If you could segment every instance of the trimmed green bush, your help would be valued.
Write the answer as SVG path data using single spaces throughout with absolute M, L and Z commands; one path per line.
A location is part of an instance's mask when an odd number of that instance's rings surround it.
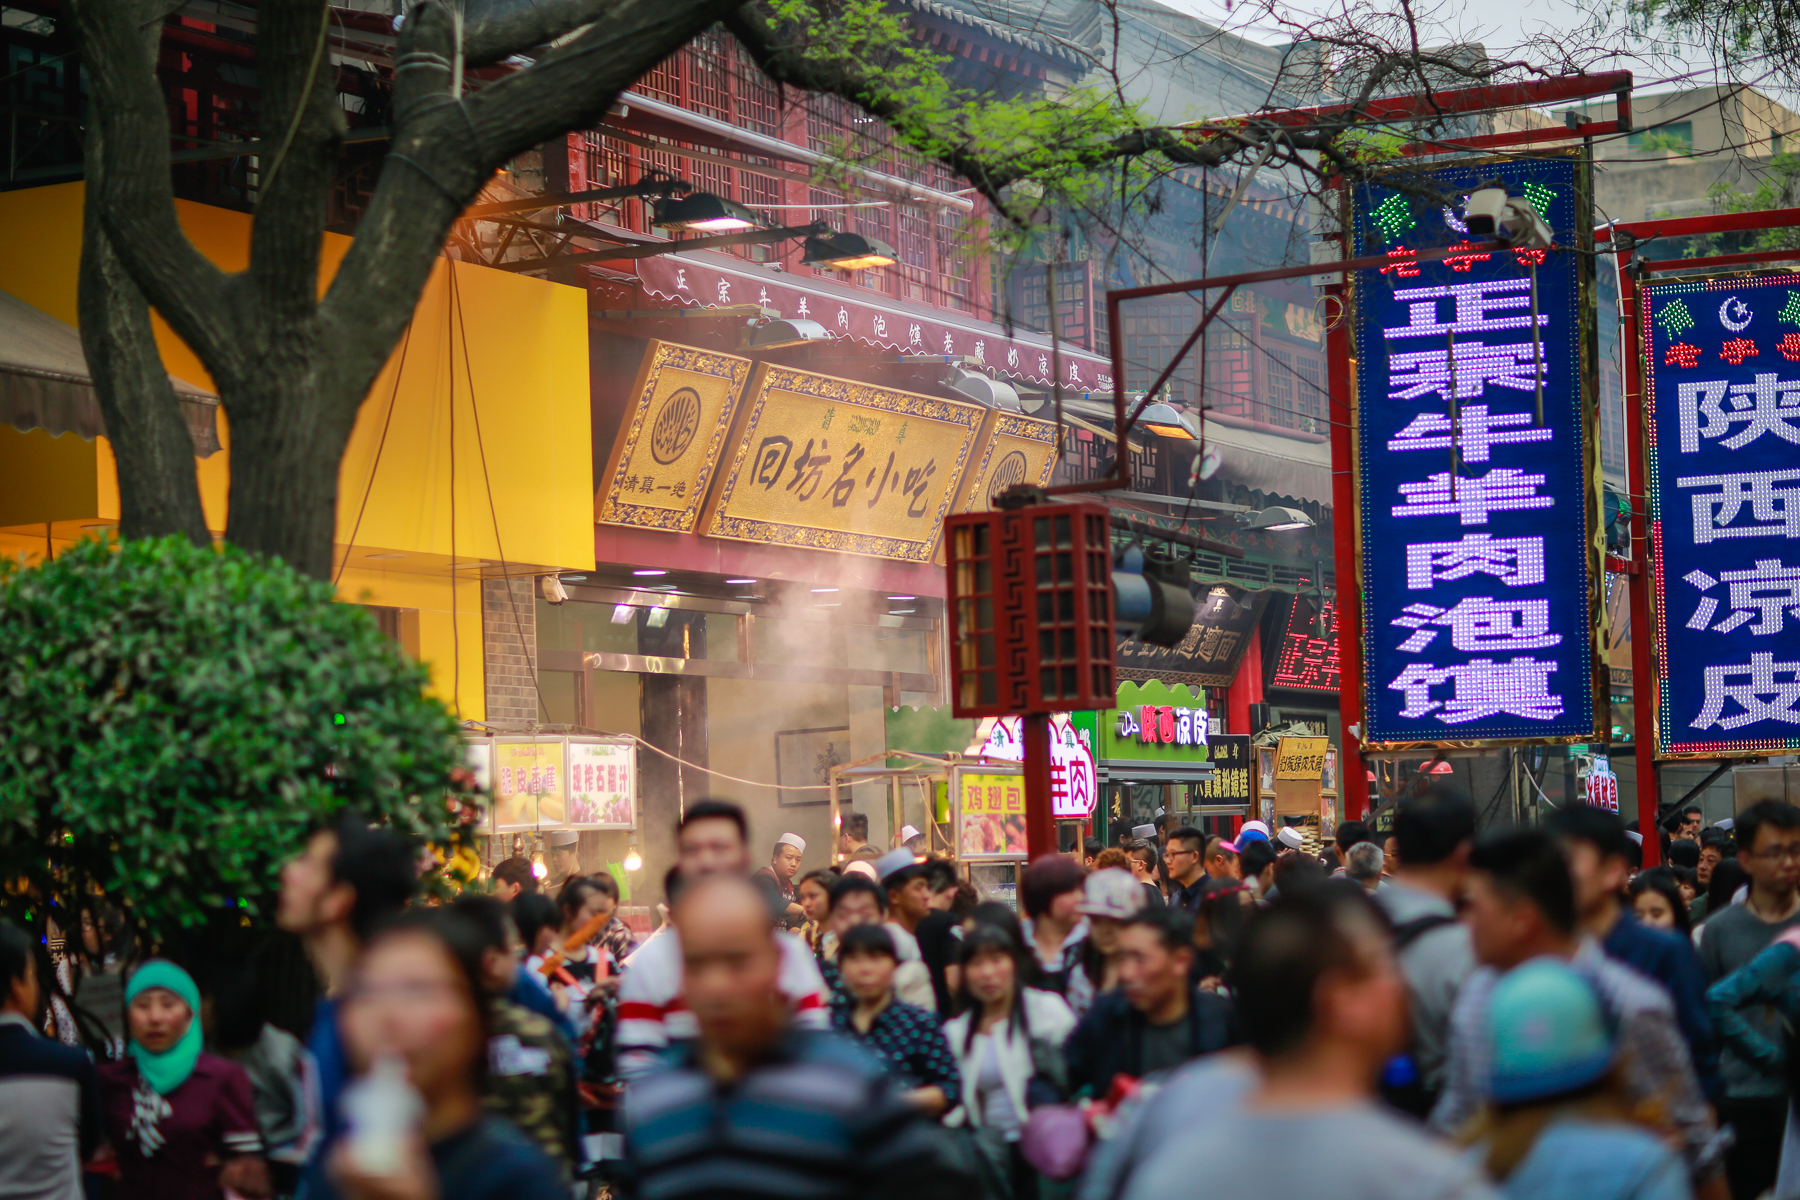
M 0 870 L 6 907 L 22 918 L 101 889 L 151 931 L 198 925 L 226 906 L 271 915 L 282 863 L 301 848 L 310 824 L 347 806 L 427 841 L 447 845 L 455 817 L 445 793 L 464 756 L 456 722 L 444 705 L 424 694 L 426 671 L 403 656 L 358 606 L 334 602 L 332 587 L 281 564 L 229 548 L 216 551 L 170 539 L 83 543 L 35 569 L 0 561 Z

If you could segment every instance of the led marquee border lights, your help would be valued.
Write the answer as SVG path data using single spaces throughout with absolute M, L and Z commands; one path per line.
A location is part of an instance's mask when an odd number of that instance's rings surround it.
M 1356 273 L 1354 309 L 1358 413 L 1356 469 L 1367 745 L 1377 749 L 1445 742 L 1594 741 L 1606 718 L 1595 636 L 1600 555 L 1592 409 L 1591 259 L 1562 249 L 1592 245 L 1586 168 L 1568 155 L 1449 166 L 1424 175 L 1447 196 L 1498 186 L 1548 226 L 1557 246 L 1494 250 L 1471 237 L 1474 203 L 1465 213 L 1377 183 L 1351 189 L 1355 256 L 1386 253 L 1389 265 Z M 1435 263 L 1415 261 L 1427 249 L 1468 247 Z

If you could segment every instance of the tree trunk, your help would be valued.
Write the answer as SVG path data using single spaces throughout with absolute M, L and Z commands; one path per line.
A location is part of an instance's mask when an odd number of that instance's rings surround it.
M 147 301 L 120 261 L 98 215 L 98 203 L 85 205 L 83 246 L 80 265 L 78 307 L 81 340 L 117 466 L 122 538 L 180 535 L 199 546 L 211 546 L 195 474 L 194 447 L 154 338 Z M 89 146 L 90 197 L 94 196 L 92 177 L 99 169 L 99 155 Z M 98 129 L 89 129 L 89 139 L 99 138 Z
M 306 330 L 279 339 L 260 360 L 261 368 L 252 378 L 222 383 L 222 398 L 232 425 L 232 461 L 227 541 L 243 549 L 283 560 L 302 573 L 325 580 L 332 577 L 340 465 L 362 396 L 351 394 Z

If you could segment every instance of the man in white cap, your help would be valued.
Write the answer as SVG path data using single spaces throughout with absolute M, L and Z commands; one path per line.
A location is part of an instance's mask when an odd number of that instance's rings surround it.
M 785 832 L 776 840 L 770 864 L 760 869 L 756 875 L 773 881 L 773 890 L 779 902 L 785 906 L 781 923 L 788 928 L 798 928 L 806 920 L 804 911 L 798 902 L 797 889 L 794 881 L 799 872 L 806 846 L 804 839 L 791 832 Z
M 582 874 L 578 850 L 579 834 L 573 830 L 552 830 L 546 836 L 549 859 L 547 866 L 547 891 L 553 897 L 565 882 Z
M 927 869 L 908 848 L 900 847 L 885 853 L 872 864 L 887 898 L 885 926 L 895 941 L 899 965 L 895 978 L 896 993 L 902 1001 L 936 1012 L 936 998 L 929 971 L 918 946 L 916 931 L 921 921 L 931 913 L 931 893 Z

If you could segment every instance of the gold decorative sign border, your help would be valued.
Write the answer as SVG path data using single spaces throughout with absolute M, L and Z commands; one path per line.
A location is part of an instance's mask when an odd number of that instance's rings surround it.
M 702 516 L 702 533 L 706 536 L 784 546 L 831 550 L 903 561 L 930 562 L 935 553 L 945 520 L 961 493 L 964 471 L 988 410 L 973 404 L 958 403 L 763 363 L 745 390 L 751 401 L 740 406 L 736 453 Z M 726 515 L 724 511 L 752 454 L 751 443 L 771 392 L 776 390 L 959 426 L 967 432 L 926 538 L 920 540 L 836 531 Z
M 970 467 L 963 483 L 956 507 L 958 513 L 975 511 L 974 506 L 978 499 L 977 491 L 986 480 L 999 437 L 1007 437 L 1048 445 L 1052 448 L 1037 479 L 1033 481 L 1039 487 L 1047 487 L 1060 455 L 1057 426 L 1053 423 L 1001 411 L 990 411 L 979 435 L 980 461 Z
M 694 530 L 743 393 L 743 385 L 753 363 L 742 357 L 651 339 L 631 393 L 636 397 L 628 426 L 622 436 L 615 437 L 596 497 L 595 520 L 599 523 L 686 533 Z M 728 390 L 721 416 L 710 436 L 703 463 L 683 510 L 639 505 L 618 500 L 626 470 L 648 419 L 651 399 L 664 368 L 675 368 L 728 380 Z

